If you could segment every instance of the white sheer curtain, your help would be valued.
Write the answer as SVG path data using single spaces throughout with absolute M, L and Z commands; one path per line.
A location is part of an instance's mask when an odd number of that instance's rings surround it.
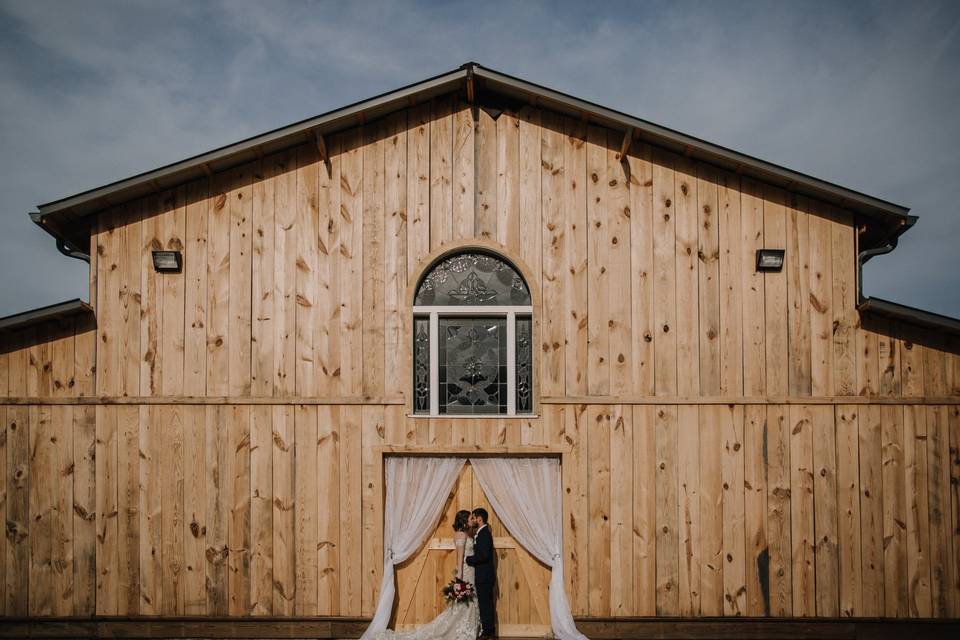
M 550 621 L 554 635 L 560 640 L 586 640 L 585 636 L 576 629 L 564 588 L 562 537 L 562 496 L 560 462 L 557 458 L 540 457 L 536 458 L 472 458 L 470 462 L 485 494 L 494 510 L 517 542 L 543 563 L 551 568 L 549 591 Z
M 440 457 L 387 457 L 385 461 L 385 478 L 386 498 L 384 508 L 384 567 L 379 599 L 372 622 L 363 635 L 362 640 L 387 628 L 392 611 L 396 591 L 394 566 L 406 560 L 420 547 L 436 526 L 447 498 L 465 462 L 464 458 Z

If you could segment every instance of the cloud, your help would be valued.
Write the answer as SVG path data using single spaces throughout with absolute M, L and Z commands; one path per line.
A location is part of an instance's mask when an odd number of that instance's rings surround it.
M 433 75 L 472 60 L 846 186 L 911 206 L 921 219 L 894 254 L 870 261 L 866 275 L 866 293 L 960 317 L 955 273 L 960 272 L 960 219 L 955 212 L 960 123 L 953 113 L 960 99 L 960 6 L 950 2 L 766 3 L 472 3 L 132 2 L 87 3 L 0 2 L 0 176 L 4 249 L 0 254 L 0 316 L 85 294 L 85 265 L 59 256 L 50 240 L 24 215 L 37 205 L 250 136 Z

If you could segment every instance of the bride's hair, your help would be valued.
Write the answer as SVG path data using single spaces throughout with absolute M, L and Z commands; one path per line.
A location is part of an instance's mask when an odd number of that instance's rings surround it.
M 454 531 L 465 531 L 468 527 L 468 522 L 471 512 L 466 510 L 459 510 L 456 514 L 454 519 L 453 526 Z

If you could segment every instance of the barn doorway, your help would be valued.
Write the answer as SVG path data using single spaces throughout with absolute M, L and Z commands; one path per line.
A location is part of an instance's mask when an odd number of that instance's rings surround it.
M 446 605 L 439 591 L 451 579 L 456 563 L 452 524 L 456 511 L 482 506 L 492 515 L 490 525 L 496 551 L 497 573 L 496 606 L 498 635 L 502 637 L 545 637 L 551 634 L 548 590 L 551 570 L 532 556 L 510 534 L 486 497 L 468 460 L 464 466 L 445 504 L 443 514 L 435 530 L 421 548 L 409 560 L 398 566 L 396 576 L 397 594 L 391 626 L 398 630 L 409 629 L 432 621 Z

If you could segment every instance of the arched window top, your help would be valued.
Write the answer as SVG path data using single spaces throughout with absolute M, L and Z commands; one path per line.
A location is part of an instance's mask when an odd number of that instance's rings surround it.
M 493 254 L 477 250 L 468 250 L 445 257 L 429 269 L 419 283 L 414 300 L 415 306 L 531 306 L 531 298 L 528 287 L 519 272 L 505 260 Z

